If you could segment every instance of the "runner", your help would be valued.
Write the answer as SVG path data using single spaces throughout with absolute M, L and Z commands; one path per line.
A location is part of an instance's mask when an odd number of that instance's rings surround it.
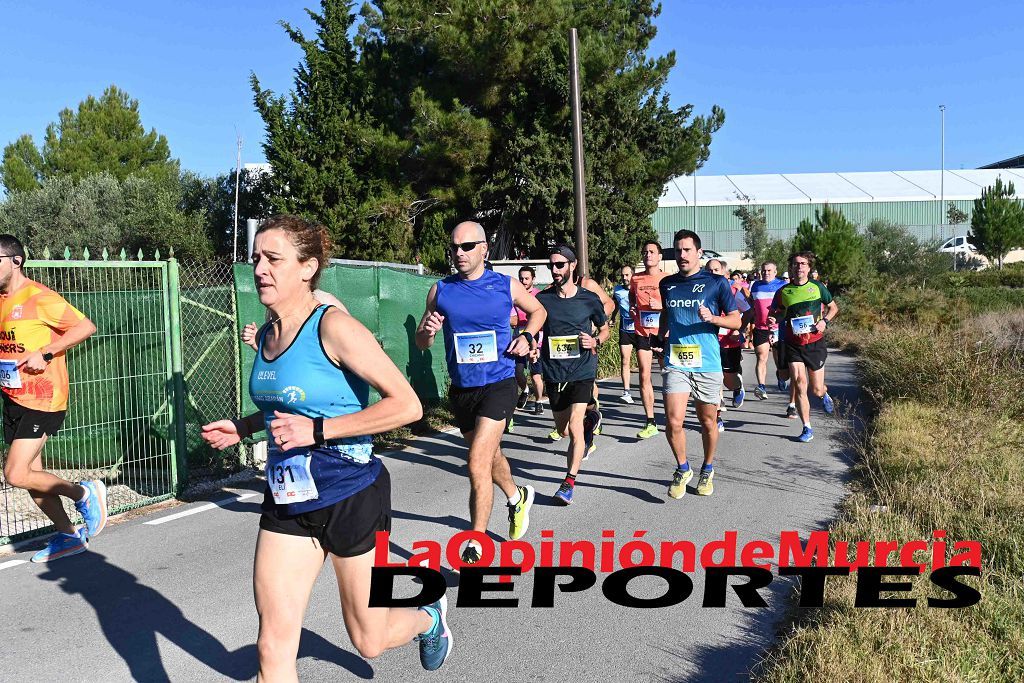
M 751 296 L 753 300 L 754 322 L 753 340 L 756 358 L 755 372 L 757 385 L 753 393 L 761 400 L 767 400 L 767 392 L 765 384 L 767 371 L 767 363 L 770 350 L 775 363 L 778 389 L 781 393 L 788 389 L 788 369 L 780 357 L 781 346 L 778 342 L 779 336 L 778 326 L 768 324 L 768 312 L 776 292 L 787 283 L 777 276 L 777 266 L 774 262 L 766 261 L 761 266 L 760 273 L 761 279 L 755 282 L 751 289 Z
M 532 486 L 519 487 L 514 482 L 508 462 L 500 448 L 502 434 L 516 407 L 515 357 L 529 354 L 547 315 L 537 298 L 530 295 L 520 282 L 484 267 L 487 251 L 487 235 L 477 222 L 461 222 L 452 231 L 451 254 L 458 272 L 435 283 L 427 295 L 426 308 L 416 333 L 416 345 L 423 351 L 431 346 L 438 331 L 443 330 L 447 365 L 452 384 L 449 399 L 456 422 L 468 446 L 468 464 L 470 483 L 470 516 L 473 530 L 486 534 L 493 503 L 493 486 L 497 485 L 508 498 L 509 537 L 514 540 L 521 538 L 529 527 L 529 511 L 536 495 Z M 509 325 L 509 312 L 514 304 L 528 314 L 524 331 L 513 339 Z M 470 541 L 462 553 L 463 564 L 474 564 L 480 560 L 481 547 Z
M 592 415 L 585 429 L 585 415 L 588 404 L 592 402 L 597 369 L 597 347 L 609 337 L 609 329 L 602 302 L 596 294 L 576 284 L 576 254 L 569 246 L 559 245 L 549 256 L 554 285 L 539 294 L 537 298 L 548 313 L 544 326 L 545 342 L 541 348 L 546 386 L 558 433 L 568 433 L 570 440 L 566 454 L 567 462 L 566 476 L 553 498 L 566 505 L 573 502 L 574 489 L 581 462 L 588 457 L 593 448 L 594 433 L 600 417 Z
M 738 330 L 741 326 L 741 319 L 728 279 L 701 269 L 701 240 L 697 234 L 688 230 L 680 230 L 675 234 L 674 243 L 679 272 L 660 280 L 661 301 L 665 304 L 665 314 L 661 317 L 658 338 L 652 345 L 663 349 L 665 362 L 663 390 L 666 416 L 666 435 L 677 463 L 668 492 L 672 498 L 682 498 L 693 475 L 687 460 L 684 422 L 687 405 L 691 392 L 694 397 L 696 414 L 701 425 L 704 459 L 697 488 L 698 495 L 711 495 L 713 491 L 713 465 L 718 441 L 717 416 L 723 378 L 718 329 Z
M 32 562 L 47 562 L 84 552 L 90 539 L 102 532 L 107 520 L 105 484 L 100 480 L 72 483 L 43 470 L 41 455 L 48 438 L 57 433 L 65 420 L 70 386 L 65 352 L 84 341 L 96 331 L 94 324 L 57 293 L 25 276 L 23 269 L 26 258 L 24 247 L 16 236 L 0 234 L 0 382 L 3 405 L 3 437 L 9 448 L 4 470 L 5 479 L 10 486 L 28 491 L 34 502 L 51 521 L 57 532 L 44 548 L 32 556 Z M 70 522 L 60 497 L 72 499 L 86 526 L 83 531 Z
M 745 339 L 741 329 L 735 330 L 720 327 L 718 333 L 720 347 L 722 368 L 725 388 L 732 390 L 732 408 L 741 408 L 746 397 L 742 378 L 742 351 Z M 751 307 L 743 288 L 731 285 L 730 289 L 736 307 L 741 314 L 742 326 L 746 326 Z M 725 277 L 727 272 L 723 263 L 717 259 L 710 259 L 705 266 L 708 272 Z M 717 415 L 717 428 L 719 432 L 724 431 L 725 427 L 720 408 Z
M 268 429 L 267 481 L 253 570 L 253 583 L 259 622 L 259 681 L 297 680 L 296 661 L 304 614 L 314 584 L 328 556 L 335 570 L 345 625 L 353 644 L 362 656 L 370 659 L 393 647 L 419 639 L 421 665 L 430 671 L 439 668 L 451 653 L 452 640 L 446 623 L 447 599 L 419 608 L 368 608 L 376 531 L 391 530 L 390 475 L 373 453 L 371 435 L 419 420 L 422 410 L 416 394 L 367 329 L 347 313 L 315 301 L 312 292 L 326 264 L 327 231 L 296 216 L 276 216 L 263 223 L 256 233 L 253 256 L 255 285 L 261 301 L 274 316 L 259 332 L 257 356 L 250 376 L 249 391 L 259 411 L 239 420 L 222 420 L 203 426 L 203 438 L 212 446 L 221 450 L 256 432 Z M 370 386 L 382 395 L 378 403 L 368 406 Z
M 782 354 L 794 385 L 797 412 L 804 426 L 798 440 L 808 442 L 814 438 L 809 415 L 808 384 L 813 393 L 822 400 L 825 414 L 833 414 L 834 404 L 826 389 L 824 368 L 827 357 L 827 349 L 823 336 L 826 327 L 838 314 L 838 307 L 828 290 L 820 283 L 807 277 L 814 267 L 814 255 L 809 252 L 800 252 L 790 257 L 789 270 L 793 277 L 792 282 L 779 289 L 771 305 L 769 323 L 774 324 L 777 320 L 781 322 L 783 350 Z
M 611 315 L 612 324 L 616 315 L 619 319 L 619 336 L 621 377 L 623 392 L 620 398 L 625 403 L 630 404 L 634 403 L 630 390 L 632 354 L 633 348 L 636 344 L 635 327 L 630 312 L 629 295 L 630 285 L 634 272 L 633 266 L 625 265 L 620 268 L 620 283 L 613 288 L 613 296 L 616 306 Z
M 536 415 L 542 414 L 543 408 L 541 401 L 543 397 L 543 379 L 539 357 L 534 357 L 536 350 L 527 356 L 516 358 L 516 378 L 520 393 L 516 408 L 523 409 Z M 518 278 L 523 287 L 532 295 L 536 296 L 540 291 L 534 284 L 536 273 L 533 267 L 524 265 L 519 269 Z M 521 334 L 526 330 L 527 313 L 518 307 L 514 307 L 512 312 L 515 316 L 514 333 L 515 337 Z M 529 385 L 532 380 L 534 399 L 532 407 L 529 400 L 530 394 Z M 538 347 L 542 340 L 538 338 L 537 342 Z
M 635 334 L 641 395 L 646 420 L 645 425 L 636 435 L 641 439 L 647 439 L 658 433 L 654 415 L 654 392 L 651 375 L 653 357 L 650 339 L 658 334 L 662 307 L 659 284 L 665 274 L 661 271 L 662 249 L 658 242 L 652 240 L 644 243 L 641 254 L 645 272 L 634 274 L 630 284 L 630 312 L 635 325 Z

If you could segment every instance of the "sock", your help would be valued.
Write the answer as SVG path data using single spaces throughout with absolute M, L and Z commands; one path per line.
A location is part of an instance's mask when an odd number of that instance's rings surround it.
M 62 534 L 73 538 L 77 538 L 81 539 L 82 535 L 80 530 L 76 529 L 76 530 L 74 534 L 66 534 L 63 532 L 61 532 Z
M 567 474 L 565 478 L 565 483 L 569 484 L 570 487 L 574 487 L 576 480 L 576 475 L 571 474 Z
M 762 390 L 766 390 L 766 386 L 763 384 L 758 384 L 758 388 Z
M 677 465 L 677 470 L 681 472 L 684 472 L 689 471 L 690 467 L 687 462 L 685 462 L 682 464 Z
M 792 402 L 788 404 L 788 408 L 789 407 L 795 408 L 795 403 Z
M 811 427 L 810 423 L 809 422 L 805 422 L 804 424 L 804 428 L 810 429 Z
M 654 417 L 648 417 L 645 426 L 650 426 L 655 424 L 655 420 Z
M 516 490 L 516 494 L 508 499 L 508 506 L 517 506 L 522 499 L 521 491 L 517 485 Z
M 78 498 L 76 502 L 80 502 L 84 501 L 88 498 L 89 494 L 89 489 L 83 485 L 79 484 L 83 491 L 82 497 Z
M 435 608 L 428 606 L 418 608 L 431 616 L 432 620 L 431 627 L 422 634 L 432 633 L 439 626 L 440 618 L 440 614 Z
M 713 467 L 712 464 L 707 464 L 707 463 L 702 466 L 702 471 L 711 472 L 713 471 Z

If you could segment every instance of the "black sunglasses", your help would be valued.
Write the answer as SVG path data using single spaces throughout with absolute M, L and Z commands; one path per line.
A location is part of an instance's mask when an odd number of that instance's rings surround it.
M 568 266 L 569 261 L 563 261 L 559 262 L 550 262 L 549 265 L 550 268 L 556 270 L 560 270 Z
M 452 253 L 455 253 L 460 250 L 467 253 L 475 249 L 477 245 L 486 243 L 486 240 L 481 240 L 477 241 L 472 241 L 450 244 L 449 248 Z

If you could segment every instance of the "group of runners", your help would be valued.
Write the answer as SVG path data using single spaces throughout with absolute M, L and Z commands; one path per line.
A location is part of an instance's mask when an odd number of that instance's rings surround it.
M 687 461 L 684 418 L 692 394 L 704 452 L 696 492 L 711 496 L 723 387 L 732 390 L 733 406 L 741 405 L 745 396 L 739 359 L 744 325 L 752 319 L 758 356 L 756 396 L 764 398 L 767 355 L 774 348 L 780 385 L 791 377 L 796 411 L 803 421 L 802 441 L 812 438 L 806 387 L 833 409 L 824 385 L 824 329 L 838 311 L 826 288 L 809 278 L 814 256 L 796 253 L 788 264 L 794 280 L 778 286 L 772 263 L 761 266 L 762 280 L 740 292 L 718 270 L 722 264 L 704 267 L 699 235 L 681 229 L 673 240 L 679 272 L 668 276 L 661 271 L 662 247 L 654 240 L 643 245 L 641 271 L 625 265 L 611 297 L 592 279 L 581 277 L 576 252 L 568 245 L 555 245 L 547 256 L 553 285 L 539 292 L 533 285 L 533 270 L 523 269 L 518 280 L 487 268 L 488 238 L 480 224 L 469 221 L 454 226 L 449 247 L 455 272 L 432 285 L 414 339 L 425 350 L 442 334 L 450 383 L 449 406 L 467 447 L 471 528 L 485 534 L 493 509 L 495 485 L 505 498 L 510 540 L 526 535 L 537 491 L 516 481 L 500 444 L 517 408 L 527 408 L 532 387 L 536 414 L 545 395 L 554 418 L 553 440 L 567 438 L 564 480 L 550 495 L 560 504 L 572 504 L 582 463 L 592 451 L 602 423 L 596 383 L 599 347 L 609 339 L 611 320 L 618 315 L 624 402 L 632 403 L 628 360 L 636 347 L 644 422 L 636 437 L 646 440 L 657 434 L 652 368 L 656 357 L 662 369 L 666 435 L 675 461 L 667 495 L 681 499 L 694 473 Z M 299 217 L 283 215 L 266 220 L 256 232 L 253 253 L 255 288 L 268 313 L 265 324 L 246 326 L 242 336 L 257 352 L 248 387 L 258 412 L 236 419 L 219 420 L 203 426 L 203 439 L 221 450 L 265 429 L 268 437 L 267 480 L 256 545 L 253 582 L 259 625 L 257 644 L 260 680 L 293 680 L 304 613 L 315 581 L 328 557 L 335 571 L 346 629 L 357 650 L 367 659 L 416 639 L 423 667 L 437 670 L 453 652 L 445 597 L 422 609 L 368 607 L 375 534 L 392 528 L 390 477 L 372 448 L 372 436 L 419 420 L 422 410 L 418 396 L 366 327 L 316 288 L 330 250 L 324 228 Z M 0 359 L 4 406 L 4 437 L 10 448 L 4 471 L 8 484 L 26 489 L 59 531 L 33 560 L 46 562 L 83 551 L 107 521 L 103 482 L 70 483 L 42 470 L 40 456 L 47 437 L 58 431 L 66 409 L 68 382 L 65 352 L 95 332 L 95 326 L 59 295 L 23 275 L 25 251 L 15 237 L 0 235 L 0 310 L 3 332 Z M 73 499 L 87 526 L 78 530 L 65 515 L 60 497 Z M 479 563 L 482 549 L 470 540 L 461 552 L 461 567 Z M 369 404 L 371 386 L 382 398 Z

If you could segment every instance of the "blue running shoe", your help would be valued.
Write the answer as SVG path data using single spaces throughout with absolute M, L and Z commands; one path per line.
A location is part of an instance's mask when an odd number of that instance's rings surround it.
M 745 397 L 745 392 L 742 386 L 741 388 L 733 391 L 732 406 L 734 408 L 739 408 L 743 405 Z
M 823 395 L 823 408 L 825 413 L 829 415 L 833 414 L 835 408 L 833 400 L 827 392 Z
M 567 482 L 563 482 L 555 494 L 554 499 L 564 505 L 570 505 L 573 499 L 574 487 Z
M 447 610 L 447 599 L 443 594 L 440 599 L 428 606 L 419 608 L 437 617 L 436 623 L 429 631 L 418 636 L 421 663 L 424 669 L 431 671 L 439 669 L 445 662 L 450 655 L 452 650 L 453 638 L 446 622 Z
M 96 536 L 103 530 L 107 521 L 106 488 L 103 482 L 99 480 L 79 482 L 88 492 L 85 499 L 74 504 L 76 508 L 83 518 L 86 524 L 88 537 L 92 538 Z
M 72 536 L 61 532 L 56 533 L 50 540 L 45 548 L 36 553 L 30 560 L 34 563 L 40 563 L 52 561 L 87 551 L 87 545 L 83 534 L 80 530 L 77 535 Z
M 789 381 L 778 378 L 777 381 L 777 387 L 780 392 L 784 392 L 788 391 L 789 387 Z
M 717 429 L 719 433 L 724 433 L 725 429 L 724 421 L 719 417 L 717 421 Z
M 754 393 L 756 397 L 760 400 L 767 400 L 768 397 L 765 385 L 761 384 L 755 388 Z
M 810 442 L 813 438 L 813 432 L 812 428 L 808 426 L 804 426 L 802 431 L 798 439 L 801 442 L 805 443 Z

